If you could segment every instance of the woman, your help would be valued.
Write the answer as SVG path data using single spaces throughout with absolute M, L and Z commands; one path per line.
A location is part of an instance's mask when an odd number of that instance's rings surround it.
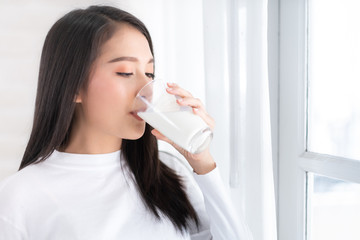
M 230 201 L 224 190 L 216 165 L 208 149 L 199 154 L 192 155 L 173 144 L 185 157 L 195 172 L 191 175 L 184 166 L 171 155 L 158 152 L 157 139 L 171 142 L 158 131 L 154 130 L 136 115 L 136 109 L 132 109 L 136 94 L 145 84 L 154 78 L 154 56 L 151 38 L 144 24 L 132 15 L 116 8 L 103 6 L 92 6 L 84 10 L 75 10 L 67 14 L 55 23 L 46 37 L 41 59 L 33 129 L 18 172 L 0 184 L 0 239 L 34 239 L 38 240 L 55 239 L 248 239 L 244 226 L 238 223 L 230 206 Z M 214 123 L 199 100 L 175 84 L 168 84 L 168 92 L 181 97 L 179 104 L 189 106 L 213 128 Z

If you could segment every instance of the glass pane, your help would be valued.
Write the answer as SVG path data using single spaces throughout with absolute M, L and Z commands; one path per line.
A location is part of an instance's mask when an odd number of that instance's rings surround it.
M 338 240 L 342 239 L 351 240 L 360 240 L 360 184 L 352 183 L 339 180 L 318 175 L 312 173 L 308 173 L 308 216 L 307 220 L 308 234 L 308 240 Z
M 308 141 L 307 145 L 308 151 L 338 156 L 360 160 L 360 39 L 360 0 L 309 0 L 308 8 Z

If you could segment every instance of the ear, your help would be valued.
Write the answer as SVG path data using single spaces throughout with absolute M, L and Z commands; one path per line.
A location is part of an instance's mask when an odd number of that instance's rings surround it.
M 80 95 L 81 94 L 76 94 L 74 100 L 75 103 L 82 103 L 82 99 Z

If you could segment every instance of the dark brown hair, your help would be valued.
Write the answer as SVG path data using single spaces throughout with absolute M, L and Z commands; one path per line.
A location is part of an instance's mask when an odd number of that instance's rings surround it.
M 86 88 L 92 65 L 100 53 L 101 46 L 111 37 L 120 23 L 130 24 L 142 33 L 146 38 L 153 55 L 153 47 L 150 35 L 144 24 L 137 18 L 125 11 L 110 6 L 92 6 L 86 9 L 79 9 L 70 12 L 56 22 L 48 33 L 44 44 L 41 58 L 33 125 L 32 130 L 19 170 L 31 164 L 40 162 L 45 160 L 52 154 L 55 149 L 63 149 L 68 143 L 76 104 L 73 99 L 82 87 Z M 159 160 L 157 142 L 156 138 L 151 134 L 151 127 L 146 125 L 144 136 L 137 140 L 123 140 L 121 151 L 132 174 L 144 203 L 159 221 L 161 213 L 169 218 L 178 230 L 183 231 L 189 229 L 189 224 L 192 220 L 198 226 L 198 217 L 186 194 L 180 177 L 172 170 Z

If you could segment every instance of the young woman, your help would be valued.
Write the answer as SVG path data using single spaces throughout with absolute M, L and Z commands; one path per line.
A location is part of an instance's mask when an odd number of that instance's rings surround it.
M 208 150 L 196 155 L 190 154 L 173 144 L 185 157 L 193 169 L 193 174 L 175 158 L 169 154 L 158 152 L 157 139 L 171 142 L 159 132 L 148 125 L 136 115 L 136 109 L 132 109 L 136 94 L 145 84 L 154 78 L 154 58 L 152 42 L 149 33 L 142 22 L 129 13 L 112 7 L 92 6 L 83 10 L 75 10 L 67 14 L 55 23 L 46 37 L 41 59 L 33 128 L 20 167 L 20 171 L 6 179 L 0 185 L 0 239 L 8 240 L 99 239 L 109 240 L 122 239 L 222 239 L 226 240 L 249 239 L 249 235 L 242 223 L 237 220 L 213 159 Z M 168 92 L 181 97 L 179 104 L 189 106 L 213 128 L 215 123 L 207 113 L 202 103 L 176 84 L 168 84 Z

